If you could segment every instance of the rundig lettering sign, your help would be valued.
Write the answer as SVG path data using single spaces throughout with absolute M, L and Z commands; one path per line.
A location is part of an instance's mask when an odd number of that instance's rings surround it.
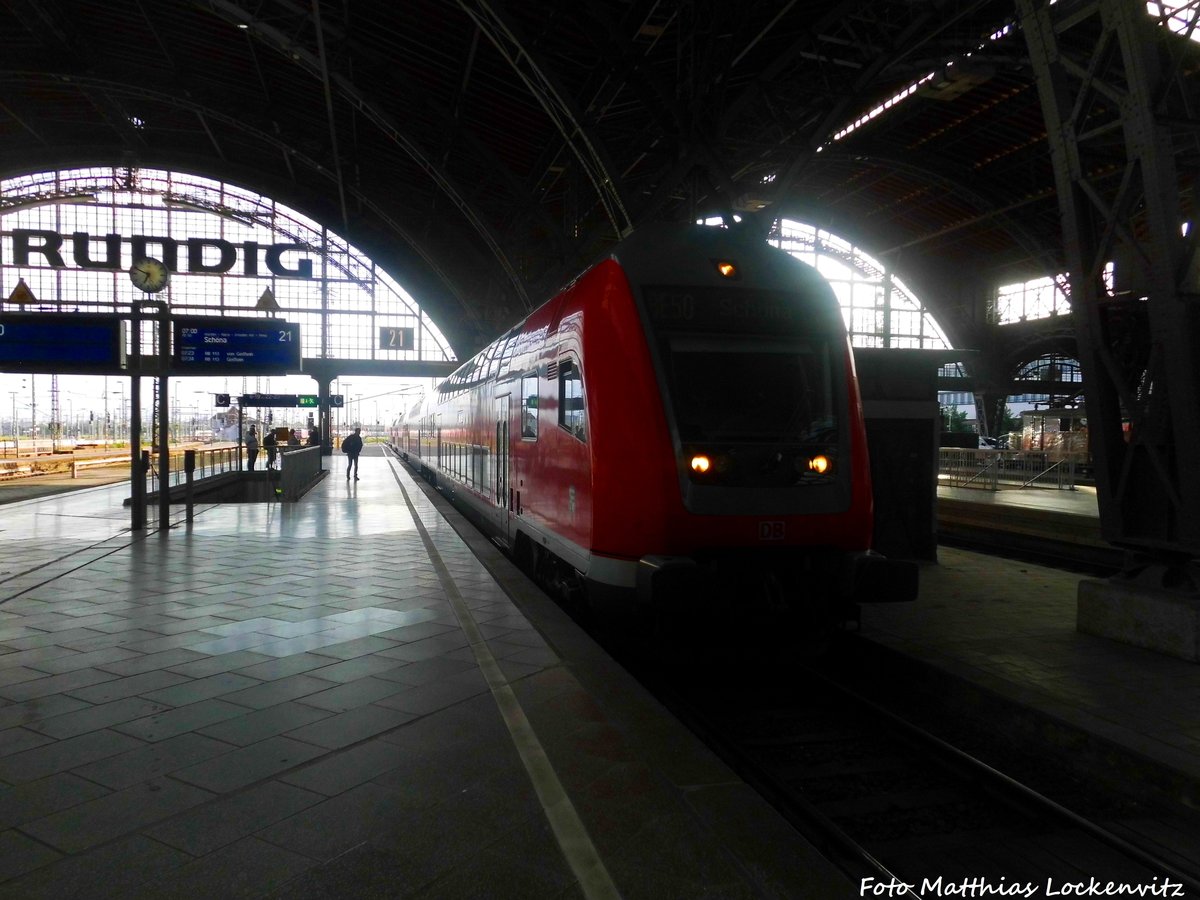
M 11 233 L 14 266 L 31 266 L 31 258 L 39 256 L 52 268 L 68 268 L 63 254 L 64 244 L 69 246 L 74 267 L 87 270 L 124 270 L 135 260 L 150 257 L 159 258 L 170 271 L 206 274 L 229 274 L 241 259 L 241 276 L 271 275 L 303 279 L 313 279 L 313 262 L 308 258 L 292 259 L 292 267 L 285 264 L 284 253 L 309 252 L 309 247 L 293 243 L 264 245 L 251 241 L 235 243 L 216 238 L 190 238 L 179 240 L 167 237 L 136 235 L 126 238 L 116 233 L 95 238 L 86 232 L 74 232 L 68 237 L 55 231 L 35 229 L 14 229 Z M 264 251 L 265 271 L 260 271 L 260 251 Z M 130 255 L 124 258 L 123 249 L 128 243 Z M 179 268 L 182 254 L 187 269 Z

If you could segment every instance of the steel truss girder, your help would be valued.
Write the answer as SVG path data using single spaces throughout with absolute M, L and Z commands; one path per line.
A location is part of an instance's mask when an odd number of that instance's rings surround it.
M 552 121 L 595 189 L 598 198 L 617 236 L 623 236 L 631 230 L 632 223 L 620 192 L 620 187 L 599 141 L 593 139 L 589 129 L 583 124 L 582 117 L 524 47 L 513 26 L 486 0 L 459 0 L 460 7 L 509 64 Z
M 296 162 L 332 181 L 333 174 L 327 166 L 281 138 L 253 126 L 242 118 L 225 114 L 213 108 L 174 94 L 130 84 L 73 75 L 68 77 L 29 72 L 13 72 L 0 70 L 0 86 L 9 82 L 73 87 L 83 91 L 103 91 L 122 96 L 128 96 L 189 111 L 242 133 L 278 150 L 285 159 Z M 476 307 L 469 303 L 452 276 L 427 250 L 424 243 L 405 226 L 386 211 L 369 192 L 347 185 L 349 193 L 394 233 L 422 259 L 483 335 L 486 330 Z
M 396 81 L 395 88 L 411 94 L 413 100 L 429 113 L 442 121 L 447 134 L 447 145 L 453 139 L 457 144 L 456 150 L 465 145 L 478 159 L 480 164 L 495 174 L 509 193 L 511 203 L 540 225 L 546 233 L 554 238 L 559 255 L 566 254 L 566 240 L 559 227 L 533 199 L 528 190 L 499 159 L 471 130 L 460 127 L 457 111 L 444 108 L 429 97 L 427 92 L 415 89 L 415 86 Z M 323 21 L 320 27 L 328 39 L 352 50 L 355 60 L 367 60 L 377 65 L 388 77 L 395 78 L 395 70 L 385 55 L 356 40 L 338 25 Z M 277 5 L 301 19 L 308 21 L 313 29 L 318 28 L 315 15 L 293 0 L 276 0 Z M 440 152 L 443 168 L 451 148 L 446 145 Z M 470 68 L 470 55 L 460 91 L 464 91 Z
M 1188 241 L 1181 236 L 1182 209 L 1168 117 L 1169 103 L 1181 90 L 1168 51 L 1183 52 L 1182 40 L 1157 27 L 1142 5 L 1124 0 L 1100 0 L 1070 21 L 1056 21 L 1046 0 L 1018 0 L 1017 4 L 1039 90 L 1055 172 L 1080 360 L 1085 376 L 1089 434 L 1095 463 L 1102 532 L 1111 543 L 1165 557 L 1200 557 L 1200 469 L 1191 459 L 1200 445 L 1200 372 L 1194 362 L 1200 352 L 1200 308 L 1183 282 Z M 1106 288 L 1103 269 L 1108 261 L 1116 261 L 1117 289 Z M 1086 27 L 1089 39 L 1074 42 L 1083 52 L 1072 49 L 1071 30 Z M 1121 177 L 1100 177 L 1116 163 Z
M 349 79 L 339 73 L 331 73 L 329 81 L 350 108 L 372 124 L 385 136 L 404 151 L 431 179 L 472 226 L 501 266 L 525 309 L 533 309 L 523 281 L 489 226 L 442 167 L 395 122 L 392 117 L 373 102 Z M 322 79 L 322 65 L 318 55 L 297 44 L 291 37 L 247 11 L 231 0 L 205 0 L 207 6 L 216 15 L 236 25 L 241 24 L 256 38 L 291 60 L 315 78 Z

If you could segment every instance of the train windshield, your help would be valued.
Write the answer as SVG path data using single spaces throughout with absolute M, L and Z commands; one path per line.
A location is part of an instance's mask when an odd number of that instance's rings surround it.
M 788 443 L 827 442 L 838 438 L 828 340 L 818 335 L 785 339 L 743 337 L 733 338 L 674 334 L 662 336 L 668 390 L 681 442 L 722 440 L 784 442 Z

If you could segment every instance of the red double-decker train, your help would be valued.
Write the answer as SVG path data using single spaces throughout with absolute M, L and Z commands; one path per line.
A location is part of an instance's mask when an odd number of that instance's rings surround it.
M 706 226 L 648 226 L 639 229 L 527 318 L 466 362 L 392 429 L 392 448 L 467 511 L 528 570 L 566 596 L 599 608 L 618 604 L 667 614 L 782 612 L 819 625 L 845 616 L 858 601 L 912 599 L 916 589 L 915 567 L 872 554 L 872 495 L 865 429 L 851 348 L 833 290 L 815 270 L 757 238 Z

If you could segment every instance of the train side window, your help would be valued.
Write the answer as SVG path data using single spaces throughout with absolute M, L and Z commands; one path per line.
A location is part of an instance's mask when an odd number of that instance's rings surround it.
M 580 440 L 586 441 L 582 376 L 577 365 L 573 361 L 565 360 L 559 364 L 559 403 L 558 418 L 559 424 Z
M 523 438 L 536 440 L 538 432 L 538 380 L 536 375 L 522 377 L 522 387 L 521 391 L 522 403 L 521 434 Z

